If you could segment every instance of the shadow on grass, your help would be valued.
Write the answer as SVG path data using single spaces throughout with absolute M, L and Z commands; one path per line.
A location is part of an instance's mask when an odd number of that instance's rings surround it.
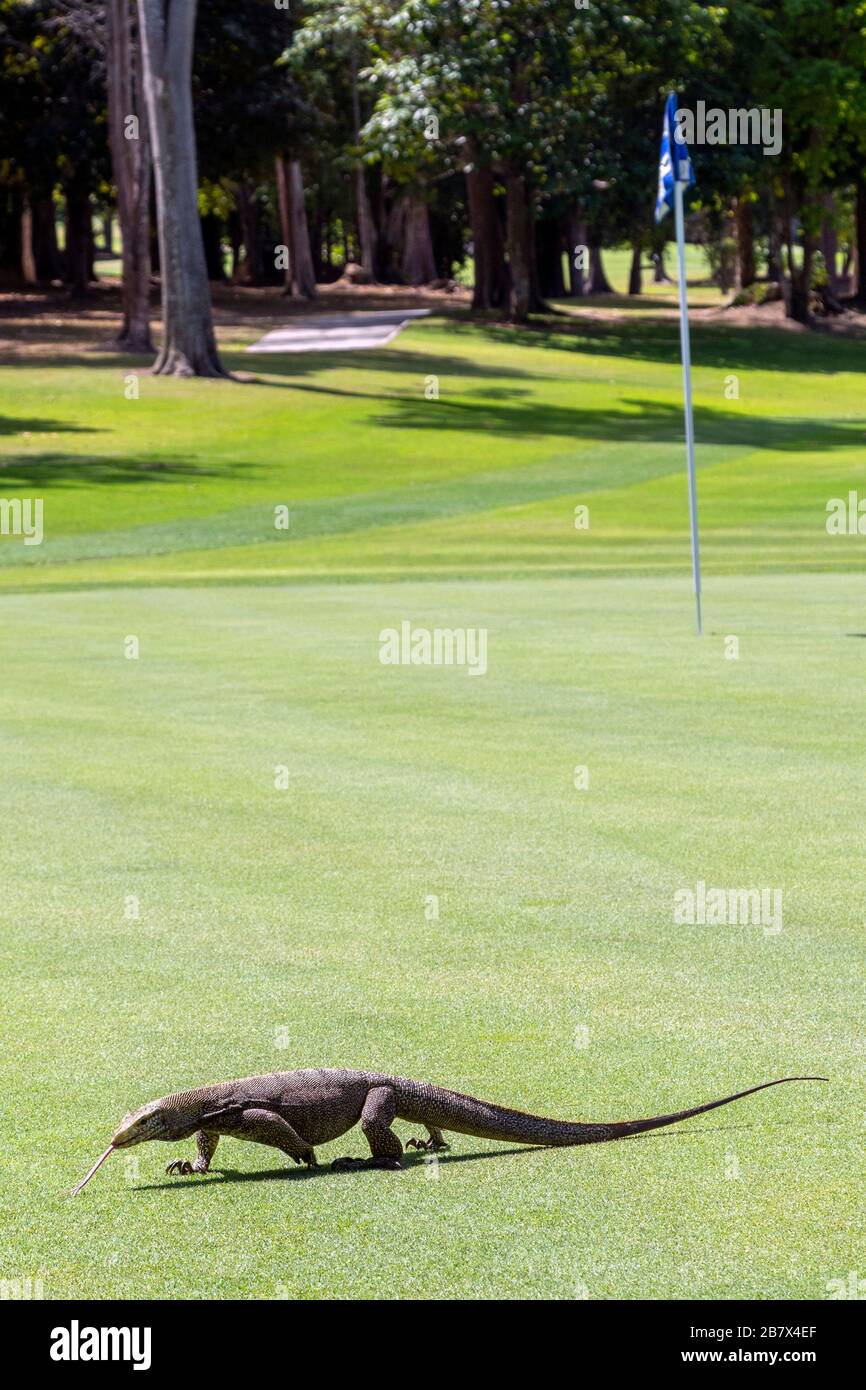
M 250 478 L 257 470 L 255 464 L 227 463 L 219 467 L 207 466 L 190 457 L 148 458 L 124 456 L 72 455 L 53 453 L 5 455 L 0 458 L 0 492 L 19 486 L 48 486 L 162 482 L 194 478 L 227 477 Z
M 791 371 L 815 376 L 866 371 L 866 358 L 862 336 L 838 337 L 815 331 L 798 333 L 772 326 L 729 327 L 719 322 L 703 323 L 698 320 L 691 323 L 692 363 L 696 368 L 709 367 L 728 372 L 740 370 Z M 679 365 L 679 331 L 676 316 L 670 322 L 612 322 L 581 317 L 578 311 L 572 318 L 540 319 L 523 327 L 449 319 L 436 322 L 439 330 L 457 337 L 475 333 L 501 345 L 511 344 L 590 356 L 607 356 Z
M 426 375 L 472 379 L 544 381 L 551 379 L 541 372 L 513 364 L 475 362 L 469 355 L 447 355 L 426 351 L 421 340 L 411 340 L 408 345 L 401 340 L 390 348 L 263 355 L 249 355 L 243 352 L 223 352 L 223 357 L 233 372 L 242 375 L 253 372 L 252 383 L 272 387 L 278 384 L 263 378 L 274 377 L 292 378 L 291 385 L 298 379 L 322 371 L 337 370 L 381 374 L 387 377 L 414 376 L 422 389 Z
M 389 348 L 277 354 L 249 354 L 243 349 L 221 348 L 220 355 L 226 369 L 239 379 L 228 384 L 273 386 L 277 384 L 263 378 L 276 376 L 296 378 L 327 370 L 346 370 L 416 376 L 423 387 L 423 377 L 428 374 L 465 378 L 528 379 L 535 381 L 548 379 L 541 373 L 514 365 L 475 363 L 469 356 L 426 353 L 422 342 L 415 340 L 407 352 L 401 342 Z M 42 367 L 59 368 L 114 368 L 121 372 L 125 366 L 134 367 L 143 375 L 149 375 L 147 370 L 142 371 L 141 358 L 121 353 L 114 354 L 99 350 L 75 352 L 61 349 L 43 358 L 23 357 L 0 352 L 0 367 L 38 370 Z M 169 376 L 153 379 L 187 388 L 192 380 L 197 384 L 226 385 L 227 378 L 198 378 L 181 380 Z M 23 422 L 19 428 L 29 428 Z
M 616 442 L 682 442 L 682 407 L 678 402 L 669 404 L 650 399 L 620 398 L 619 407 L 592 409 L 541 402 L 525 403 L 519 400 L 438 400 L 434 405 L 414 397 L 390 397 L 391 414 L 376 417 L 375 424 L 397 429 L 466 431 L 512 437 L 562 436 L 574 441 L 597 440 Z M 827 420 L 816 418 L 770 418 L 694 405 L 695 432 L 700 443 L 728 445 L 745 450 L 767 449 L 788 452 L 819 452 L 830 449 L 860 446 L 863 434 L 863 419 Z
M 424 1154 L 407 1154 L 403 1157 L 401 1170 L 364 1168 L 342 1170 L 334 1170 L 329 1163 L 310 1168 L 306 1167 L 283 1168 L 246 1171 L 227 1169 L 211 1170 L 216 1176 L 192 1177 L 187 1181 L 176 1180 L 137 1186 L 134 1191 L 184 1190 L 214 1184 L 276 1181 L 301 1182 L 325 1177 L 344 1178 L 367 1174 L 388 1176 L 394 1173 L 426 1165 Z M 479 1151 L 465 1154 L 443 1154 L 436 1156 L 439 1164 L 451 1164 L 515 1156 L 539 1150 L 540 1146 L 522 1146 L 518 1148 Z
M 610 408 L 585 408 L 524 399 L 518 392 L 480 392 L 470 399 L 426 401 L 419 397 L 370 395 L 295 383 L 295 389 L 331 395 L 361 395 L 378 409 L 367 420 L 383 429 L 426 433 L 432 448 L 437 433 L 483 435 L 515 440 L 562 439 L 576 450 L 598 441 L 635 446 L 635 458 L 625 475 L 621 466 L 599 459 L 595 486 L 614 487 L 672 470 L 646 466 L 656 455 L 641 456 L 641 445 L 682 443 L 682 414 L 680 404 L 626 397 Z M 537 470 L 472 475 L 446 486 L 444 499 L 435 484 L 378 495 L 352 494 L 337 503 L 338 522 L 313 527 L 309 534 L 355 530 L 360 518 L 364 525 L 381 525 L 532 502 L 567 491 L 568 485 L 555 469 L 551 475 Z M 34 488 L 174 482 L 211 478 L 247 480 L 261 472 L 261 465 L 251 461 L 204 462 L 194 456 L 161 457 L 68 454 L 53 452 L 8 454 L 0 460 L 0 492 Z M 700 444 L 750 453 L 761 450 L 817 455 L 861 446 L 863 427 L 862 419 L 770 418 L 696 405 L 693 414 Z
M 119 349 L 115 351 L 104 345 L 77 347 L 82 333 L 71 333 L 59 336 L 49 330 L 42 342 L 43 350 L 38 354 L 29 354 L 17 351 L 0 350 L 0 367 L 4 370 L 18 369 L 31 370 L 85 367 L 117 368 L 118 372 L 133 370 L 145 375 L 156 358 L 155 352 L 137 354 Z M 56 351 L 49 350 L 56 341 Z
M 510 368 L 503 371 L 493 364 L 482 369 L 462 358 L 366 351 L 358 353 L 322 354 L 323 361 L 283 359 L 268 365 L 267 376 L 284 378 L 279 382 L 251 375 L 248 384 L 370 401 L 385 406 L 390 413 L 373 417 L 373 423 L 385 428 L 429 430 L 460 430 L 511 437 L 561 436 L 575 441 L 596 440 L 682 443 L 682 408 L 679 402 L 668 404 L 649 399 L 621 397 L 618 405 L 599 409 L 554 405 L 546 400 L 525 400 L 530 391 L 493 384 L 463 391 L 461 401 L 441 397 L 432 404 L 420 395 L 391 394 L 377 389 L 353 390 L 328 384 L 313 384 L 302 379 L 320 367 L 345 366 L 388 374 L 411 373 L 421 382 L 427 373 L 468 377 L 547 379 L 537 373 Z M 772 418 L 696 404 L 694 414 L 697 435 L 702 443 L 729 445 L 748 450 L 763 448 L 782 451 L 809 452 L 860 445 L 863 426 L 862 419 L 835 421 L 812 417 Z M 770 367 L 760 345 L 755 348 L 755 367 Z M 670 360 L 679 363 L 678 337 L 671 336 Z M 790 370 L 813 370 L 814 363 L 790 362 Z M 719 367 L 731 368 L 730 354 L 721 353 Z M 559 347 L 536 336 L 535 346 Z M 588 351 L 586 343 L 567 350 Z M 728 335 L 734 340 L 742 336 L 739 330 Z M 833 370 L 845 370 L 842 362 Z
M 0 415 L 0 436 L 12 436 L 20 434 L 63 433 L 98 433 L 105 432 L 91 427 L 77 425 L 51 419 L 39 418 L 15 417 Z
M 334 1170 L 329 1163 L 310 1168 L 304 1166 L 247 1171 L 224 1168 L 213 1170 L 210 1176 L 139 1185 L 133 1191 L 140 1192 L 169 1190 L 186 1191 L 196 1187 L 229 1183 L 254 1183 L 274 1181 L 300 1182 L 331 1176 L 336 1178 L 353 1177 L 366 1174 L 378 1176 L 425 1166 L 429 1162 L 424 1153 L 407 1153 L 403 1157 L 401 1170 L 365 1168 Z M 437 1164 L 444 1166 L 575 1148 L 599 1148 L 599 1144 L 561 1146 L 525 1145 L 518 1147 L 460 1153 L 442 1153 L 437 1156 Z M 617 1143 L 659 1139 L 686 1139 L 703 1135 L 755 1129 L 753 1121 L 735 1124 L 696 1127 L 686 1130 L 668 1129 L 627 1136 L 613 1142 Z M 778 1128 L 794 1122 L 781 1121 L 772 1127 Z

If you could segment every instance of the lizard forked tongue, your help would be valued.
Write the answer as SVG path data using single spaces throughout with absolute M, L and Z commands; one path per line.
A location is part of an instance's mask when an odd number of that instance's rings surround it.
M 114 1149 L 113 1142 L 92 1166 L 84 1178 L 72 1189 L 71 1196 L 77 1195 L 85 1186 Z

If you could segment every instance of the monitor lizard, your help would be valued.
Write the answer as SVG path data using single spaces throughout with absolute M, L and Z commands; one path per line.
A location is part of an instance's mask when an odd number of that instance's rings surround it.
M 447 1147 L 443 1130 L 485 1139 L 542 1146 L 568 1146 L 608 1141 L 635 1135 L 696 1116 L 770 1086 L 801 1080 L 827 1080 L 822 1077 L 788 1077 L 766 1082 L 720 1099 L 679 1111 L 643 1119 L 606 1123 L 571 1122 L 525 1113 L 430 1084 L 374 1072 L 331 1069 L 304 1069 L 253 1076 L 175 1093 L 150 1102 L 124 1116 L 107 1149 L 72 1193 L 77 1194 L 111 1153 L 151 1140 L 174 1142 L 196 1135 L 196 1160 L 175 1159 L 166 1166 L 169 1174 L 206 1174 L 221 1135 L 275 1147 L 299 1164 L 317 1167 L 316 1147 L 337 1139 L 359 1122 L 370 1149 L 369 1159 L 337 1158 L 331 1167 L 341 1169 L 362 1167 L 399 1168 L 404 1146 L 391 1127 L 395 1119 L 419 1124 L 427 1130 L 427 1139 L 410 1139 L 407 1146 L 434 1152 Z

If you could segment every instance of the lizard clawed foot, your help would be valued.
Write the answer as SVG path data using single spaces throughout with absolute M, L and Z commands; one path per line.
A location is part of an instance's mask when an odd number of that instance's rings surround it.
M 298 1155 L 292 1155 L 296 1164 L 305 1164 L 308 1168 L 318 1167 L 318 1162 L 314 1150 L 311 1148 Z
M 395 1157 L 373 1157 L 366 1159 L 347 1156 L 332 1161 L 332 1170 L 339 1171 L 353 1171 L 372 1168 L 395 1170 L 400 1170 L 401 1166 L 400 1160 Z
M 341 1171 L 353 1171 L 367 1167 L 367 1161 L 356 1157 L 345 1156 L 333 1160 L 331 1165 L 332 1170 Z
M 200 1170 L 196 1170 L 193 1165 L 187 1160 L 175 1159 L 167 1165 L 165 1170 L 166 1174 L 183 1175 L 188 1175 Z
M 420 1151 L 425 1151 L 436 1152 L 450 1149 L 450 1145 L 444 1141 L 438 1141 L 431 1138 L 424 1140 L 413 1138 L 406 1142 L 406 1149 L 413 1147 Z

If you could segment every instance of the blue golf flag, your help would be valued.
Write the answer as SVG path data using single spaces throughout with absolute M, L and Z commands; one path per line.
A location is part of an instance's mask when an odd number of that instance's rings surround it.
M 684 409 L 693 581 L 697 634 L 702 634 L 701 579 L 691 379 L 691 364 L 685 248 L 685 225 L 684 204 L 685 192 L 695 181 L 685 140 L 678 139 L 676 94 L 671 93 L 666 100 L 661 144 L 655 221 L 660 224 L 670 208 L 674 210 L 678 268 L 678 288 L 681 352 L 684 398 Z
M 659 224 L 673 206 L 675 180 L 690 186 L 694 184 L 695 179 L 686 143 L 677 138 L 676 119 L 677 104 L 675 94 L 671 92 L 666 101 L 660 150 L 659 171 L 655 219 Z M 677 167 L 674 171 L 674 159 Z

